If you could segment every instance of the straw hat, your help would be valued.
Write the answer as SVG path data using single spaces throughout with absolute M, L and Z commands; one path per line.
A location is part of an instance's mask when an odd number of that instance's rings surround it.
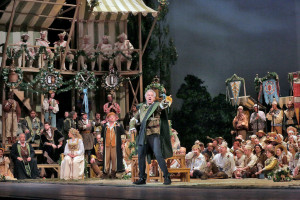
M 257 137 L 258 135 L 258 133 L 263 133 L 261 134 L 266 135 L 266 133 L 262 130 L 258 130 L 260 131 L 256 132 Z
M 280 148 L 281 148 L 285 154 L 286 156 L 287 154 L 287 149 L 283 144 L 279 144 L 275 146 L 275 153 L 279 147 Z

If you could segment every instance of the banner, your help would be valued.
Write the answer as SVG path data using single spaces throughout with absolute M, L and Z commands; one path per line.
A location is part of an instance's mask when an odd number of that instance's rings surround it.
M 277 88 L 277 84 L 275 80 L 273 79 L 268 79 L 270 80 L 263 81 L 263 91 L 266 104 L 271 104 L 273 100 L 274 97 L 278 103 L 279 101 Z
M 238 102 L 239 92 L 240 94 L 241 81 L 232 81 L 234 82 L 230 82 L 230 87 L 233 98 L 234 103 L 236 106 Z

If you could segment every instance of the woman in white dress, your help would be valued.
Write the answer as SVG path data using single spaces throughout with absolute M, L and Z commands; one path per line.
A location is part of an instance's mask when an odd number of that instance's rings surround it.
M 74 179 L 76 180 L 82 178 L 84 174 L 84 147 L 81 135 L 80 135 L 78 130 L 71 128 L 68 134 L 69 138 L 72 138 L 68 140 L 67 139 L 67 144 L 66 144 L 64 152 L 64 158 L 61 164 L 61 173 L 60 178 L 65 180 Z

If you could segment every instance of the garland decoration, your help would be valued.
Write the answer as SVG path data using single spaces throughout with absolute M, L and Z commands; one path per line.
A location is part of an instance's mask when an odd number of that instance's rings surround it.
M 18 50 L 15 48 L 8 47 L 7 56 L 8 60 L 13 60 L 18 59 L 25 51 L 26 59 L 28 60 L 32 60 L 36 61 L 38 60 L 40 55 L 43 54 L 45 55 L 47 61 L 51 63 L 59 59 L 60 55 L 60 53 L 64 53 L 65 49 L 65 47 L 56 47 L 53 58 L 51 58 L 49 53 L 47 52 L 47 48 L 44 46 L 40 46 L 37 50 L 34 56 L 31 56 L 31 55 L 27 46 L 27 44 L 21 44 L 21 48 Z M 84 50 L 79 50 L 76 52 L 72 52 L 73 56 L 74 54 L 74 59 L 71 60 L 66 57 L 65 60 L 70 63 L 76 63 L 78 59 L 79 56 L 83 56 L 89 62 L 93 62 L 97 60 L 97 59 L 100 55 L 106 59 L 111 60 L 118 56 L 120 54 L 128 60 L 132 60 L 138 56 L 138 52 L 133 52 L 131 57 L 125 55 L 123 51 L 118 51 L 114 52 L 111 56 L 104 52 L 100 51 L 95 52 L 93 55 L 87 55 Z
M 109 72 L 102 76 L 101 85 L 101 87 L 105 88 L 107 90 L 118 90 L 120 86 L 123 86 L 123 82 L 124 78 L 119 75 L 117 71 L 111 70 Z
M 148 92 L 147 91 L 147 90 L 152 89 L 156 90 L 155 89 L 159 91 L 159 95 L 162 96 L 166 94 L 166 90 L 163 85 L 164 84 L 160 84 L 160 82 L 158 76 L 155 76 L 155 77 L 152 82 L 152 83 L 147 86 L 144 93 Z
M 289 168 L 283 169 L 285 168 L 281 169 L 272 174 L 272 177 L 274 178 L 272 178 L 274 182 L 287 182 L 292 180 L 291 176 L 290 178 Z
M 23 80 L 23 70 L 22 72 L 21 68 L 16 67 L 15 68 L 13 64 L 10 67 L 6 68 L 3 69 L 2 74 L 4 83 L 10 88 L 15 89 L 13 88 L 17 88 L 22 82 Z
M 96 83 L 97 83 L 97 78 L 95 76 L 94 72 L 88 71 L 85 67 L 84 69 L 77 73 L 75 77 L 74 85 L 75 89 L 77 89 L 81 91 L 84 89 L 97 89 L 98 87 Z

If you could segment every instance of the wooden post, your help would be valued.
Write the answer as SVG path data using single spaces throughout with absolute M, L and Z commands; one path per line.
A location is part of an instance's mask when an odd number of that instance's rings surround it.
M 69 44 L 71 40 L 71 38 L 73 34 L 75 25 L 75 21 L 76 21 L 75 19 L 77 15 L 78 11 L 80 7 L 79 0 L 77 0 L 76 5 L 76 7 L 75 12 L 73 17 L 70 31 L 67 42 L 63 58 L 62 57 L 61 61 L 60 65 L 61 63 L 60 70 L 63 65 L 64 64 L 67 53 L 69 50 Z
M 139 38 L 139 72 L 142 73 L 142 37 L 141 22 L 141 13 L 139 13 L 138 16 L 138 23 L 139 29 L 138 27 L 139 34 L 138 32 Z M 141 74 L 139 78 L 140 84 L 140 102 L 143 102 L 143 78 L 142 74 Z
M 5 147 L 6 137 L 6 129 L 5 124 L 6 126 L 5 121 L 5 116 L 3 110 L 4 104 L 3 106 L 3 101 L 4 101 L 6 97 L 5 92 L 5 85 L 3 81 L 2 85 L 3 83 L 2 98 L 2 112 L 1 110 L 2 114 L 2 146 Z
M 156 16 L 152 24 L 150 31 L 148 35 L 145 43 L 142 51 L 142 57 L 144 53 L 148 43 L 153 31 L 158 18 L 158 16 Z
M 44 123 L 44 114 L 43 107 L 44 95 L 45 94 L 41 93 L 41 122 Z
M 125 85 L 125 93 L 126 97 L 125 95 L 126 101 L 126 113 L 130 111 L 130 110 L 129 106 L 130 108 L 129 101 L 129 94 L 128 81 Z
M 1 67 L 4 68 L 6 64 L 7 55 L 6 57 L 6 55 L 8 43 L 9 38 L 12 26 L 14 17 L 15 16 L 16 4 L 16 0 L 14 0 L 12 11 L 12 14 L 10 18 L 10 21 L 8 30 L 5 43 L 3 50 L 2 58 L 2 62 Z

